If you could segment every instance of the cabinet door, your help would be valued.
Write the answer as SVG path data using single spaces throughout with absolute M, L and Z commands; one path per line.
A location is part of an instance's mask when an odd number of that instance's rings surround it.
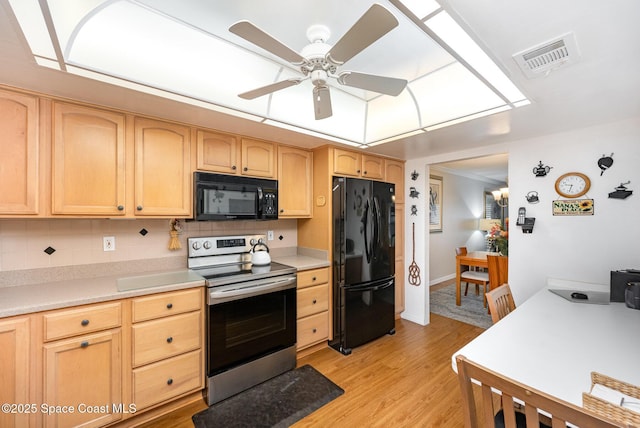
M 395 184 L 395 203 L 398 204 L 404 203 L 404 162 L 389 159 L 385 159 L 385 181 L 390 182 Z
M 81 425 L 85 427 L 99 427 L 120 419 L 123 414 L 113 411 L 112 403 L 116 405 L 122 403 L 121 378 L 121 337 L 120 328 L 50 343 L 44 345 L 44 390 L 43 403 L 49 406 L 74 406 L 74 413 L 56 412 L 44 416 L 44 427 L 68 427 Z M 80 412 L 81 406 L 94 412 Z
M 38 214 L 38 182 L 39 172 L 38 153 L 39 149 L 38 136 L 38 98 L 30 96 L 6 91 L 0 91 L 0 126 L 2 154 L 0 158 L 0 182 L 2 186 L 0 193 L 0 215 L 6 214 L 11 215 Z
M 374 179 L 380 179 L 380 180 L 384 178 L 384 159 L 379 157 L 367 155 L 362 155 L 362 176 L 367 178 Z
M 0 402 L 19 405 L 25 405 L 29 403 L 29 380 L 30 376 L 29 363 L 30 359 L 29 344 L 29 318 L 19 318 L 0 322 L 0 348 L 2 352 L 0 359 Z M 0 412 L 0 427 L 23 427 L 29 425 L 29 412 L 15 410 L 17 412 Z
M 124 215 L 125 191 L 125 140 L 124 135 L 125 117 L 120 114 L 86 107 L 60 103 L 53 103 L 53 132 L 52 163 L 53 184 L 52 195 L 53 201 L 52 214 L 99 215 L 107 215 L 111 216 Z
M 311 217 L 312 211 L 312 153 L 308 151 L 286 146 L 279 146 L 278 151 L 278 185 L 279 189 L 278 202 L 280 211 L 278 215 L 282 218 Z
M 176 124 L 148 119 L 135 118 L 135 216 L 190 217 L 192 212 L 191 201 L 191 154 L 190 131 L 188 127 Z
M 270 178 L 276 178 L 276 144 L 269 142 L 242 138 L 241 143 L 241 157 L 242 169 L 241 174 L 245 175 Z
M 239 161 L 239 146 L 237 138 L 233 135 L 211 132 L 209 131 L 197 130 L 197 169 L 207 171 L 217 172 L 229 174 L 236 174 L 240 171 L 238 167 Z
M 405 260 L 405 255 L 404 251 L 405 241 L 404 237 L 405 235 L 405 204 L 395 204 L 395 302 L 396 314 L 399 314 L 404 311 L 405 307 L 404 298 L 404 289 L 405 277 L 407 273 L 404 266 Z
M 334 173 L 339 175 L 360 176 L 361 172 L 361 153 L 334 148 Z

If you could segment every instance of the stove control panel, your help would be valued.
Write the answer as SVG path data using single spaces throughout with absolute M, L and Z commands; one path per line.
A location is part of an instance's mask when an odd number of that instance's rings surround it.
M 232 236 L 210 237 L 198 237 L 188 238 L 188 258 L 207 256 L 212 256 L 230 254 L 249 253 L 254 244 L 261 242 L 266 242 L 266 235 L 248 235 L 244 236 Z

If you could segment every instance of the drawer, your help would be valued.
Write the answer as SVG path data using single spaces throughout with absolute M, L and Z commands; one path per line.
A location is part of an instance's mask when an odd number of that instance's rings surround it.
M 47 341 L 118 327 L 121 325 L 121 302 L 98 304 L 78 308 L 45 313 L 43 316 L 44 330 L 44 340 Z
M 298 320 L 297 323 L 297 348 L 298 350 L 322 341 L 328 339 L 328 312 L 323 312 Z
M 324 311 L 328 311 L 328 284 L 327 284 L 304 288 L 297 291 L 297 317 L 300 318 Z
M 328 268 L 320 268 L 306 271 L 302 271 L 297 273 L 297 288 L 303 288 L 307 287 L 321 284 L 328 283 L 329 277 L 329 272 Z
M 204 298 L 202 292 L 203 288 L 198 288 L 158 294 L 155 294 L 151 296 L 136 298 L 132 300 L 132 322 L 137 322 L 198 310 L 202 308 Z
M 133 366 L 135 367 L 184 353 L 201 347 L 201 312 L 199 311 L 149 321 L 132 325 L 132 338 Z
M 203 388 L 203 370 L 202 351 L 198 350 L 133 370 L 133 393 L 132 402 L 136 404 L 137 410 L 171 399 L 185 393 Z

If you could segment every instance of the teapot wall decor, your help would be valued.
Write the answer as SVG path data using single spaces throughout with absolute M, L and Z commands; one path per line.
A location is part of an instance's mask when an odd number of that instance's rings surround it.
M 543 177 L 547 175 L 550 171 L 552 167 L 543 165 L 542 161 L 539 161 L 539 165 L 533 168 L 533 172 L 536 177 Z
M 539 201 L 538 191 L 531 191 L 527 193 L 525 197 L 528 203 L 533 204 L 538 203 Z

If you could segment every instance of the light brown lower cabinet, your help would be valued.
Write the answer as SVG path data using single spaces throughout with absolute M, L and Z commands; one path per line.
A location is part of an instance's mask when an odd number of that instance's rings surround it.
M 299 351 L 327 340 L 329 331 L 329 286 L 328 282 L 329 276 L 328 268 L 321 268 L 309 270 L 299 272 L 297 278 L 297 350 Z
M 122 419 L 122 413 L 114 412 L 113 404 L 122 403 L 121 328 L 46 343 L 43 348 L 44 362 L 44 387 L 43 402 L 40 407 L 45 427 L 100 427 Z
M 130 426 L 132 420 L 139 421 L 170 408 L 176 400 L 195 399 L 204 387 L 204 299 L 202 287 L 147 295 L 139 297 L 54 310 L 0 320 L 0 379 L 2 383 L 0 398 L 2 402 L 29 405 L 30 413 L 17 408 L 15 413 L 0 413 L 0 427 L 72 427 L 95 428 L 109 426 Z

